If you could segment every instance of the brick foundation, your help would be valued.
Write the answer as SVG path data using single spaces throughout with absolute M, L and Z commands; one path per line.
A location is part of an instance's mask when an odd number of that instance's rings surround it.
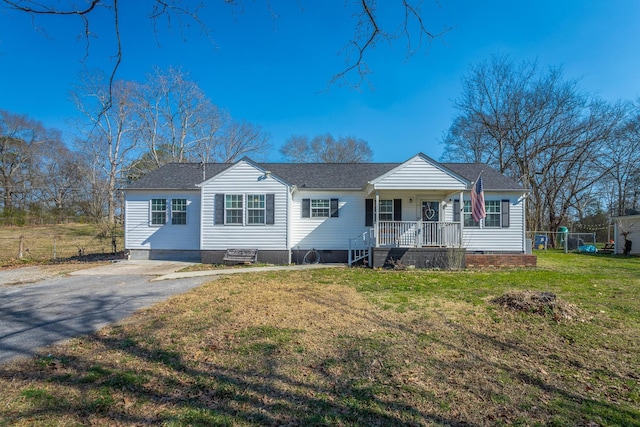
M 521 254 L 472 254 L 466 253 L 466 268 L 489 268 L 494 267 L 498 268 L 507 267 L 537 267 L 537 258 L 535 255 Z

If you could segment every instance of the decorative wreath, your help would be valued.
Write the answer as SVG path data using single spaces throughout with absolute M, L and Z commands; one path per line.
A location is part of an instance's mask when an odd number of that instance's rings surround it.
M 432 209 L 430 205 L 428 205 L 423 208 L 423 216 L 428 220 L 429 220 L 433 219 L 436 213 L 437 212 L 433 209 Z

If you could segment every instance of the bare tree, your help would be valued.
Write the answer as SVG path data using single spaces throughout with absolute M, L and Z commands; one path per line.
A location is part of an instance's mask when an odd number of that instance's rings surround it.
M 423 46 L 430 44 L 433 39 L 440 36 L 446 29 L 436 33 L 432 31 L 426 23 L 427 16 L 422 0 L 401 0 L 383 17 L 375 0 L 349 0 L 344 3 L 344 13 L 355 19 L 353 35 L 342 50 L 346 62 L 345 67 L 331 78 L 331 82 L 345 82 L 350 75 L 355 74 L 355 78 L 351 84 L 358 86 L 365 80 L 370 71 L 365 59 L 367 54 L 381 42 L 392 44 L 397 40 L 403 40 L 406 45 L 407 56 L 422 50 Z M 80 26 L 80 33 L 86 42 L 86 52 L 90 52 L 90 41 L 99 25 L 96 23 L 98 14 L 107 14 L 111 20 L 114 50 L 113 60 L 114 64 L 108 79 L 110 88 L 113 85 L 118 68 L 123 58 L 123 50 L 120 26 L 122 12 L 119 0 L 88 0 L 84 2 L 35 0 L 0 0 L 0 5 L 7 9 L 29 14 L 35 18 L 42 15 L 78 18 Z M 153 30 L 157 33 L 163 25 L 172 30 L 175 26 L 181 32 L 195 24 L 207 38 L 211 38 L 211 29 L 200 17 L 204 15 L 203 11 L 208 5 L 203 2 L 190 2 L 186 0 L 145 0 L 148 7 L 148 17 L 153 24 Z M 231 7 L 242 10 L 245 6 L 242 0 L 222 0 Z M 265 5 L 275 19 L 277 14 L 269 0 L 265 0 Z
M 15 207 L 16 197 L 24 198 L 29 196 L 31 168 L 36 164 L 41 152 L 41 147 L 55 137 L 52 130 L 47 129 L 39 122 L 31 119 L 24 115 L 16 114 L 0 109 L 0 174 L 3 208 L 4 215 L 11 215 Z
M 607 177 L 609 192 L 613 194 L 612 204 L 614 214 L 619 216 L 624 215 L 630 210 L 634 211 L 639 209 L 640 185 L 640 99 L 637 104 L 631 107 L 629 117 L 616 133 L 615 137 L 608 140 L 602 153 L 602 160 L 608 167 L 609 172 Z
M 444 141 L 447 160 L 473 160 L 486 162 L 531 190 L 528 217 L 529 226 L 534 229 L 553 229 L 566 221 L 570 211 L 579 206 L 588 189 L 606 175 L 609 167 L 601 162 L 601 154 L 604 146 L 624 118 L 625 110 L 621 104 L 611 105 L 580 91 L 575 81 L 565 81 L 560 68 L 551 68 L 543 73 L 535 63 L 515 64 L 509 57 L 495 56 L 489 60 L 472 67 L 463 82 L 463 94 L 455 103 L 459 114 Z
M 89 182 L 89 163 L 86 155 L 69 149 L 60 139 L 43 147 L 43 154 L 38 165 L 34 165 L 34 182 L 37 182 L 39 201 L 42 209 L 55 217 L 75 216 L 82 214 L 81 203 L 90 195 Z
M 244 121 L 237 121 L 229 119 L 223 130 L 219 143 L 213 149 L 203 150 L 207 157 L 201 160 L 209 162 L 212 158 L 214 161 L 226 163 L 234 162 L 244 156 L 251 154 L 255 154 L 259 158 L 266 152 L 270 145 L 269 144 L 270 135 L 263 130 L 260 126 Z
M 78 141 L 82 148 L 92 155 L 95 163 L 103 173 L 107 184 L 107 221 L 114 224 L 117 205 L 117 191 L 120 179 L 124 174 L 126 165 L 130 163 L 132 157 L 138 148 L 140 134 L 136 124 L 136 110 L 133 96 L 135 89 L 135 85 L 129 82 L 119 81 L 114 82 L 111 90 L 102 73 L 85 74 L 79 85 L 72 93 L 72 97 L 78 109 L 85 116 L 86 122 L 80 125 L 82 138 Z
M 358 163 L 371 161 L 373 153 L 369 145 L 365 140 L 350 136 L 336 139 L 329 134 L 315 136 L 311 139 L 306 136 L 295 135 L 289 138 L 285 144 L 281 147 L 280 152 L 286 161 L 306 163 L 312 162 L 329 163 Z
M 198 156 L 204 148 L 211 150 L 217 141 L 222 122 L 223 113 L 210 101 L 195 82 L 188 80 L 188 75 L 179 69 L 170 68 L 165 72 L 157 68 L 145 83 L 136 85 L 134 102 L 137 110 L 138 129 L 141 133 L 140 137 L 148 150 L 148 156 L 158 167 L 169 162 L 184 162 Z
M 131 83 L 135 94 L 132 101 L 135 106 L 136 114 L 129 119 L 136 121 L 135 127 L 145 152 L 134 160 L 128 173 L 130 179 L 134 179 L 169 162 L 179 162 L 196 161 L 204 163 L 211 162 L 232 162 L 245 155 L 261 156 L 269 147 L 269 136 L 259 126 L 243 121 L 235 121 L 229 113 L 216 106 L 199 87 L 195 82 L 189 80 L 187 74 L 178 69 L 171 68 L 166 72 L 158 69 L 142 84 Z

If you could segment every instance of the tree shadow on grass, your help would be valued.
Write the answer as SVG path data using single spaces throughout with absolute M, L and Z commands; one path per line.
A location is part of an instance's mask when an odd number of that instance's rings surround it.
M 136 425 L 414 425 L 433 424 L 470 427 L 474 424 L 420 411 L 400 399 L 380 399 L 369 388 L 347 378 L 341 379 L 330 373 L 327 365 L 352 362 L 353 354 L 346 352 L 343 360 L 326 361 L 314 367 L 315 373 L 329 381 L 303 381 L 277 372 L 278 356 L 265 346 L 259 366 L 242 369 L 200 361 L 194 364 L 178 352 L 154 345 L 142 345 L 139 336 L 118 335 L 104 336 L 97 334 L 79 340 L 77 345 L 101 349 L 104 353 L 113 351 L 141 365 L 139 369 L 127 368 L 119 361 L 102 362 L 93 355 L 87 358 L 63 351 L 0 367 L 0 377 L 5 383 L 30 384 L 20 395 L 25 404 L 19 409 L 0 411 L 4 423 L 15 424 L 26 420 L 52 422 L 67 420 L 83 423 L 109 422 Z
M 184 350 L 177 339 L 154 337 L 152 330 L 170 330 L 170 324 L 162 319 L 177 313 L 159 311 L 142 331 L 119 325 L 71 342 L 33 359 L 0 366 L 0 383 L 5 392 L 0 398 L 0 418 L 4 424 L 34 423 L 59 424 L 192 425 L 431 425 L 467 426 L 548 423 L 564 424 L 639 425 L 637 406 L 609 401 L 593 392 L 581 392 L 556 373 L 545 375 L 518 361 L 548 358 L 548 352 L 525 339 L 517 340 L 481 331 L 459 322 L 418 316 L 390 315 L 368 304 L 354 305 L 337 294 L 299 292 L 299 297 L 339 313 L 349 313 L 358 329 L 336 331 L 325 344 L 332 352 L 319 352 L 304 363 L 288 363 L 297 356 L 295 343 L 302 330 L 284 328 L 274 324 L 232 329 L 234 338 L 212 331 L 225 341 L 222 348 L 201 346 L 199 355 Z M 557 361 L 577 368 L 579 360 Z M 234 355 L 236 360 L 220 359 L 220 355 Z M 203 328 L 217 328 L 216 321 Z

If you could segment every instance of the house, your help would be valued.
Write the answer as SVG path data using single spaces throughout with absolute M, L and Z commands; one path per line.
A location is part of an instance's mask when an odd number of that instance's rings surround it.
M 625 254 L 625 247 L 627 240 L 631 245 L 628 255 L 640 255 L 640 215 L 636 214 L 637 215 L 630 215 L 615 217 L 613 219 L 615 225 L 614 228 L 614 253 L 619 254 Z
M 506 264 L 531 263 L 531 254 L 526 259 L 525 220 L 526 189 L 484 164 L 440 163 L 423 154 L 418 154 L 403 163 L 305 164 L 283 163 L 257 163 L 247 158 L 228 164 L 173 163 L 163 166 L 125 188 L 125 247 L 134 259 L 174 259 L 221 263 L 227 249 L 258 249 L 258 261 L 278 264 L 301 263 L 310 250 L 319 255 L 322 262 L 366 263 L 378 267 L 393 261 L 401 261 L 421 267 L 440 266 L 445 258 L 464 267 L 474 255 L 493 255 L 493 263 L 509 260 Z M 482 171 L 487 217 L 478 224 L 472 220 L 469 187 Z M 484 262 L 478 258 L 470 264 Z

